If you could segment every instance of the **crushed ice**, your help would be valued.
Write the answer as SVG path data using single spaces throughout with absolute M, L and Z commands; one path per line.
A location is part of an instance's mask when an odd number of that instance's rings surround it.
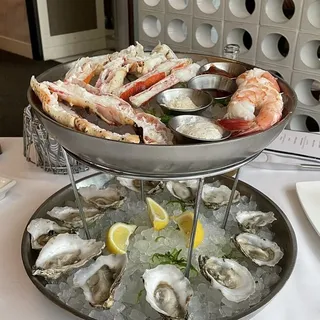
M 114 210 L 109 210 L 103 218 L 90 227 L 91 236 L 104 241 L 107 229 L 115 222 L 125 222 L 139 226 L 130 240 L 128 251 L 129 262 L 121 283 L 116 291 L 114 304 L 110 310 L 101 310 L 93 308 L 85 299 L 81 289 L 72 287 L 72 274 L 58 282 L 46 284 L 46 288 L 58 296 L 60 300 L 84 314 L 96 319 L 134 320 L 161 319 L 158 313 L 152 309 L 145 299 L 145 293 L 142 279 L 142 275 L 145 269 L 155 267 L 152 257 L 155 253 L 163 254 L 174 249 L 181 250 L 180 257 L 187 257 L 187 250 L 182 233 L 178 232 L 175 224 L 171 221 L 167 227 L 160 231 L 153 231 L 146 210 L 145 203 L 140 200 L 139 193 L 127 190 L 128 198 L 121 208 Z M 227 226 L 226 231 L 220 228 L 224 215 L 225 207 L 215 210 L 209 209 L 202 205 L 200 219 L 205 231 L 205 238 L 202 244 L 194 250 L 193 264 L 198 270 L 197 258 L 199 254 L 219 257 L 226 256 L 236 260 L 249 269 L 256 282 L 256 292 L 246 300 L 240 303 L 232 302 L 223 297 L 220 291 L 213 289 L 200 273 L 193 273 L 190 280 L 194 290 L 194 294 L 189 305 L 189 320 L 207 320 L 219 317 L 229 317 L 245 310 L 256 304 L 269 294 L 272 286 L 280 280 L 281 267 L 277 266 L 273 268 L 257 266 L 239 252 L 230 241 L 231 236 L 241 232 L 234 218 L 235 213 L 241 210 L 258 210 L 257 205 L 255 201 L 243 195 L 239 204 L 232 205 L 231 212 Z M 170 216 L 183 213 L 181 204 L 176 201 L 168 201 L 169 195 L 165 189 L 164 191 L 151 197 L 164 207 Z M 257 233 L 261 236 L 269 239 L 273 239 L 273 233 L 265 227 Z

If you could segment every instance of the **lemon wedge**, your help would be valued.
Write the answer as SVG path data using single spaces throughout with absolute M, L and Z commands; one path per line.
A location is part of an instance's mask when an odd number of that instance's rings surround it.
M 173 218 L 174 221 L 178 224 L 179 228 L 183 233 L 186 239 L 186 244 L 188 248 L 189 246 L 190 238 L 191 234 L 194 217 L 194 213 L 190 211 L 186 211 L 180 215 Z M 198 220 L 196 228 L 196 231 L 194 243 L 193 247 L 195 248 L 201 244 L 204 238 L 204 230 L 202 225 L 200 221 Z
M 159 231 L 167 226 L 169 222 L 169 218 L 168 214 L 165 209 L 152 199 L 148 197 L 147 196 L 146 200 L 148 211 L 149 216 L 155 230 Z
M 119 222 L 116 222 L 118 223 L 113 224 L 108 231 L 106 239 L 106 246 L 109 252 L 115 254 L 125 254 L 129 243 L 129 239 L 130 237 L 137 227 L 136 225 L 131 225 Z

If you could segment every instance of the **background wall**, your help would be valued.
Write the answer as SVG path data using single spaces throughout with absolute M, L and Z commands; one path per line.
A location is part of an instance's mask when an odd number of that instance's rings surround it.
M 28 57 L 32 57 L 31 45 L 27 15 L 26 11 L 25 0 L 0 0 L 0 49 L 16 53 Z
M 239 44 L 241 50 L 239 60 L 276 72 L 292 85 L 296 92 L 299 101 L 297 113 L 289 125 L 291 129 L 307 131 L 320 131 L 320 8 L 320 0 L 139 0 L 137 13 L 139 23 L 137 39 L 146 46 L 154 46 L 159 40 L 169 45 L 176 51 L 206 53 L 222 56 L 223 48 L 226 44 L 233 43 Z

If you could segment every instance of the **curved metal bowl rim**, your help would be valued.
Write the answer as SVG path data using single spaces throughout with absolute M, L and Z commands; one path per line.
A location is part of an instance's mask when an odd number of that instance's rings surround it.
M 82 135 L 88 136 L 88 135 L 80 131 L 77 131 L 73 129 L 63 125 L 54 120 L 49 116 L 41 109 L 34 105 L 32 95 L 36 95 L 35 94 L 29 85 L 27 92 L 27 97 L 30 104 L 32 108 L 36 113 L 40 113 L 42 117 L 54 124 L 59 126 L 63 128 Z M 179 148 L 190 148 L 190 146 L 194 146 L 202 143 L 192 143 L 187 145 L 171 145 L 149 144 L 135 144 L 136 148 L 143 148 L 147 146 L 149 148 L 168 148 L 172 147 Z M 295 101 L 294 105 L 293 110 L 289 111 L 279 122 L 272 126 L 272 128 L 280 126 L 282 122 L 287 121 L 287 118 L 294 112 L 296 104 L 297 97 L 294 91 L 292 90 L 295 95 L 291 98 Z M 52 72 L 52 70 L 60 68 L 63 65 L 74 63 L 76 60 L 74 61 L 58 65 L 47 70 L 36 77 L 38 80 L 38 77 L 44 77 Z M 214 142 L 215 145 L 223 143 L 226 144 L 232 141 L 237 140 L 241 140 L 246 139 L 246 136 L 243 136 L 235 138 L 229 139 L 218 142 Z M 120 143 L 133 144 L 129 142 L 121 141 L 108 140 L 109 143 L 116 144 Z M 267 131 L 258 132 L 250 134 L 250 136 L 262 135 Z M 286 85 L 291 88 L 287 82 L 282 79 L 277 78 Z M 97 139 L 106 140 L 106 139 L 94 136 L 90 136 L 93 139 Z M 255 66 L 249 65 L 244 63 L 244 64 L 253 68 Z M 211 145 L 210 141 L 209 143 L 204 143 L 208 146 Z M 220 58 L 215 56 L 210 56 L 214 58 Z M 237 63 L 242 64 L 241 61 Z
M 86 160 L 76 155 L 69 150 L 65 149 L 66 152 L 73 158 L 78 161 L 83 163 L 96 170 L 109 173 L 115 175 L 124 176 L 127 178 L 137 179 L 144 180 L 161 180 L 165 181 L 174 180 L 195 179 L 202 178 L 208 178 L 206 177 L 221 175 L 226 173 L 237 169 L 249 163 L 261 154 L 261 151 L 241 161 L 232 164 L 214 171 L 210 170 L 197 172 L 192 174 L 186 173 L 185 175 L 179 174 L 174 175 L 154 174 L 151 176 L 148 175 L 134 174 L 128 171 L 121 170 L 111 168 L 104 165 L 104 166 Z
M 258 303 L 245 311 L 225 319 L 230 320 L 238 320 L 253 313 L 259 309 L 267 305 L 283 287 L 291 275 L 294 268 L 297 256 L 297 242 L 294 230 L 284 212 L 267 196 L 255 188 L 240 180 L 239 183 L 252 189 L 253 191 L 267 200 L 274 206 L 286 224 L 291 238 L 292 246 L 292 259 L 288 262 L 288 266 L 283 275 L 281 272 L 281 279 L 273 288 L 267 296 Z M 54 294 L 45 288 L 37 277 L 33 276 L 29 271 L 28 264 L 28 258 L 23 249 L 23 246 L 28 236 L 27 227 L 30 222 L 45 205 L 49 201 L 60 193 L 71 187 L 71 183 L 56 192 L 52 195 L 39 206 L 33 215 L 32 215 L 27 224 L 24 231 L 21 244 L 21 254 L 24 267 L 27 274 L 32 283 L 36 286 L 41 293 L 52 302 L 63 309 L 85 320 L 95 320 L 95 319 L 83 314 L 77 310 L 64 303 Z M 78 183 L 99 175 L 102 173 L 96 173 L 75 181 Z M 232 178 L 224 176 L 225 179 L 230 180 L 234 180 Z

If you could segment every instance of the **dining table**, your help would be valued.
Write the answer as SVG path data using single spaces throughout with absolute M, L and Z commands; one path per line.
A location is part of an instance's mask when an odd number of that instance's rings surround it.
M 45 297 L 32 283 L 25 272 L 21 256 L 21 243 L 23 233 L 30 218 L 41 204 L 54 193 L 70 183 L 68 175 L 54 175 L 26 160 L 23 154 L 23 138 L 0 138 L 2 153 L 0 157 L 0 176 L 16 180 L 16 184 L 0 202 L 0 319 L 7 320 L 71 320 L 80 319 L 59 307 Z M 259 320 L 320 320 L 320 237 L 312 226 L 303 210 L 296 192 L 296 183 L 303 181 L 320 181 L 320 170 L 268 170 L 255 167 L 249 164 L 241 169 L 240 179 L 262 192 L 277 204 L 287 216 L 292 225 L 296 235 L 298 247 L 297 259 L 292 275 L 278 294 L 252 319 Z M 96 172 L 91 169 L 75 175 L 76 180 Z

